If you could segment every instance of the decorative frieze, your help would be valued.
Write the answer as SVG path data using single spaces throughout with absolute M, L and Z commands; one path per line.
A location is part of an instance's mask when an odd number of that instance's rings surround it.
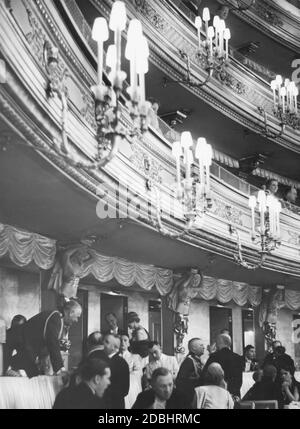
M 95 108 L 94 101 L 92 97 L 92 95 L 82 91 L 81 93 L 82 97 L 83 107 L 82 107 L 80 112 L 82 116 L 83 119 L 96 131 L 97 127 L 95 119 Z
M 263 5 L 261 1 L 257 1 L 254 6 L 257 14 L 262 19 L 269 24 L 274 26 L 281 27 L 283 26 L 283 21 L 279 18 L 274 9 L 267 5 Z
M 162 170 L 162 164 L 158 163 L 156 159 L 150 156 L 148 152 L 144 151 L 140 146 L 140 145 L 135 142 L 131 146 L 133 153 L 130 159 L 133 164 L 137 169 L 139 171 L 146 176 L 146 185 L 147 189 L 151 189 L 153 183 L 161 184 L 162 182 L 161 174 Z
M 233 223 L 237 225 L 244 226 L 243 221 L 243 217 L 244 213 L 240 210 L 236 208 L 231 205 L 227 204 L 223 201 L 219 199 L 213 198 L 212 201 L 212 209 L 211 207 L 210 213 L 211 213 L 223 219 L 224 219 L 230 223 Z
M 136 8 L 145 18 L 151 22 L 156 29 L 163 33 L 165 32 L 168 26 L 168 25 L 167 21 L 160 16 L 155 9 L 151 6 L 147 0 L 132 0 L 134 3 Z

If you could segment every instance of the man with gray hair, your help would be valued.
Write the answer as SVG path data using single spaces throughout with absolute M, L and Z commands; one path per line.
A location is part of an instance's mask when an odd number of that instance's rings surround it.
M 203 381 L 207 372 L 209 365 L 214 362 L 219 363 L 224 371 L 224 378 L 227 384 L 228 391 L 235 397 L 240 398 L 240 390 L 242 385 L 243 375 L 243 366 L 242 357 L 231 350 L 232 341 L 230 336 L 226 334 L 219 334 L 216 340 L 216 344 L 217 350 L 215 353 L 211 354 L 203 370 L 202 375 Z
M 201 377 L 201 373 L 204 366 L 202 362 L 201 357 L 204 353 L 204 346 L 203 341 L 199 338 L 194 338 L 189 341 L 188 346 L 189 354 L 182 363 L 180 367 L 176 381 L 176 387 L 181 391 L 186 394 L 187 400 L 191 405 L 194 397 L 194 388 L 200 385 Z

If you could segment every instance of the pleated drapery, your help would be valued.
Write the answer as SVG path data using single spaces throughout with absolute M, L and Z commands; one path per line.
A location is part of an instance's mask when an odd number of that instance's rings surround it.
M 23 267 L 33 262 L 40 268 L 46 270 L 51 268 L 54 263 L 56 252 L 56 242 L 52 240 L 35 233 L 30 233 L 11 226 L 0 224 L 0 257 L 8 255 L 13 262 L 18 266 Z
M 145 290 L 150 291 L 155 286 L 160 294 L 161 295 L 165 295 L 171 291 L 173 284 L 173 274 L 172 270 L 164 269 L 152 266 L 133 263 L 126 260 L 115 257 L 111 257 L 103 256 L 97 253 L 93 264 L 82 273 L 82 277 L 92 274 L 97 280 L 104 283 L 109 281 L 115 279 L 123 286 L 129 287 L 136 283 Z
M 202 284 L 200 289 L 198 293 L 198 297 L 207 301 L 215 299 L 224 304 L 233 301 L 240 306 L 244 306 L 248 303 L 252 305 L 253 307 L 257 307 L 260 303 L 262 298 L 262 289 L 259 287 L 249 285 L 245 283 L 241 283 L 228 280 L 214 278 L 205 276 Z

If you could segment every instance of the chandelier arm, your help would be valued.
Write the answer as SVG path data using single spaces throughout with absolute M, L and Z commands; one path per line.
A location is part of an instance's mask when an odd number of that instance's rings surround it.
M 158 188 L 156 188 L 157 205 L 156 206 L 156 222 L 160 233 L 165 236 L 174 239 L 178 239 L 189 233 L 192 229 L 194 222 L 196 218 L 196 214 L 193 216 L 189 218 L 188 223 L 183 230 L 179 233 L 174 233 L 170 231 L 163 225 L 161 215 L 160 197 Z
M 229 226 L 229 230 L 230 234 L 234 234 L 235 233 L 237 241 L 237 251 L 238 253 L 234 255 L 234 259 L 236 263 L 245 268 L 248 270 L 256 270 L 264 265 L 266 259 L 267 253 L 266 251 L 262 250 L 260 253 L 260 260 L 258 263 L 254 264 L 249 263 L 244 259 L 242 246 L 238 230 L 231 224 Z
M 196 83 L 195 81 L 195 83 L 190 85 L 191 86 L 198 87 L 200 88 L 207 84 L 211 79 L 213 75 L 214 67 L 210 67 L 212 66 L 208 67 L 208 75 L 204 81 L 200 83 Z
M 261 107 L 258 107 L 258 110 L 260 114 L 264 116 L 264 129 L 259 133 L 262 135 L 268 138 L 273 138 L 275 139 L 282 136 L 284 134 L 285 130 L 285 125 L 282 120 L 280 124 L 281 130 L 277 133 L 271 131 L 268 125 L 268 122 L 267 113 L 265 109 Z

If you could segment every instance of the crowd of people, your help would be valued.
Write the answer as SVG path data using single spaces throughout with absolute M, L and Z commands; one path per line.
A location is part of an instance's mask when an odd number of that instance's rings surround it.
M 124 330 L 120 328 L 115 314 L 111 313 L 106 314 L 107 330 L 94 332 L 86 339 L 82 361 L 71 373 L 65 370 L 60 351 L 63 328 L 77 321 L 81 313 L 81 308 L 77 301 L 68 301 L 61 312 L 56 311 L 40 313 L 27 321 L 21 316 L 16 316 L 7 334 L 5 375 L 16 376 L 26 375 L 32 377 L 42 373 L 40 358 L 48 354 L 51 362 L 54 374 L 60 374 L 68 381 L 67 386 L 57 395 L 54 405 L 54 409 L 204 409 L 228 409 L 239 408 L 244 401 L 276 400 L 280 408 L 294 401 L 299 401 L 300 387 L 294 376 L 295 368 L 293 360 L 279 341 L 273 342 L 272 349 L 260 364 L 255 358 L 255 349 L 251 344 L 245 347 L 243 357 L 233 352 L 231 337 L 227 330 L 221 331 L 213 345 L 207 347 L 209 358 L 203 359 L 206 354 L 204 342 L 199 338 L 192 338 L 188 343 L 188 354 L 179 366 L 176 357 L 164 354 L 158 341 L 152 341 L 148 332 L 141 324 L 138 314 L 132 311 L 128 315 L 128 329 Z M 243 381 L 243 372 L 252 372 L 255 383 L 245 395 L 241 398 L 241 389 Z

